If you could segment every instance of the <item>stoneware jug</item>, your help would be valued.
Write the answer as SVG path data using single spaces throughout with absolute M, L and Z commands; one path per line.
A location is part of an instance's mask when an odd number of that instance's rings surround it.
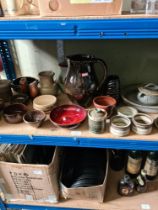
M 50 71 L 41 71 L 43 72 L 39 72 L 40 84 L 40 91 L 41 95 L 57 95 L 58 89 L 57 83 L 56 82 L 54 78 L 55 74 L 54 72 Z
M 64 89 L 65 91 L 71 98 L 76 100 L 79 104 L 83 106 L 87 106 L 91 101 L 92 99 L 99 91 L 107 76 L 107 67 L 104 61 L 91 55 L 87 55 L 77 54 L 78 55 L 67 56 L 67 66 L 68 64 L 67 73 L 65 78 Z M 99 69 L 97 69 L 97 66 L 102 67 Z M 100 71 L 95 71 L 97 70 L 102 70 Z

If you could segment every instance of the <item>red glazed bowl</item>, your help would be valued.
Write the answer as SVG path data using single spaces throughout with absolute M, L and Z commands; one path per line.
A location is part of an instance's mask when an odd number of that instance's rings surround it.
M 97 96 L 99 97 L 95 97 L 93 100 L 93 105 L 97 108 L 103 109 L 107 111 L 110 109 L 115 107 L 117 102 L 113 97 L 107 96 Z
M 81 124 L 86 118 L 87 114 L 86 110 L 82 107 L 77 105 L 71 104 L 73 105 L 62 105 L 55 108 L 51 111 L 50 116 L 50 120 L 54 125 L 67 128 L 71 128 L 75 127 L 75 128 Z

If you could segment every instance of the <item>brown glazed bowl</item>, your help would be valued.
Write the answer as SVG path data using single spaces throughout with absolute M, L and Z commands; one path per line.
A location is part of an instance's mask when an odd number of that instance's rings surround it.
M 0 111 L 2 111 L 4 107 L 4 100 L 0 98 Z
M 109 96 L 98 96 L 93 99 L 93 103 L 96 108 L 98 108 L 102 109 L 107 110 L 111 107 L 115 107 L 117 102 L 116 101 L 113 97 Z
M 5 121 L 11 124 L 14 124 L 19 123 L 23 121 L 23 115 L 27 112 L 27 108 L 24 104 L 20 103 L 15 103 L 17 104 L 13 104 L 6 107 L 5 108 L 3 112 L 3 114 Z
M 27 124 L 32 125 L 30 126 L 35 127 L 37 128 L 41 126 L 46 117 L 46 114 L 42 111 L 36 110 L 32 110 L 34 111 L 30 111 L 26 113 L 23 117 L 23 121 Z
M 13 96 L 12 95 L 11 101 L 13 104 L 18 103 L 20 103 L 27 104 L 27 103 L 29 100 L 29 96 L 25 94 L 17 94 Z

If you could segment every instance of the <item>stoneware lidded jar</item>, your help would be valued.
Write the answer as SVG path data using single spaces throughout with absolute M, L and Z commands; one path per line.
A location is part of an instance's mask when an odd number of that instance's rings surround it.
M 94 109 L 89 110 L 88 115 L 88 123 L 90 132 L 95 133 L 103 133 L 105 130 L 105 121 L 107 117 L 107 112 L 105 110 L 101 109 L 94 108 Z

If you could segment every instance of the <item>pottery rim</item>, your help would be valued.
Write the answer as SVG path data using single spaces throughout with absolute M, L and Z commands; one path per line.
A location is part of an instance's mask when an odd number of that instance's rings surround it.
M 98 96 L 93 99 L 93 103 L 96 108 L 105 109 L 107 109 L 111 107 L 115 107 L 117 102 L 116 99 L 110 96 Z M 108 103 L 105 103 L 106 102 Z
M 108 114 L 106 110 L 104 109 L 97 108 L 93 108 L 92 110 L 91 108 L 88 112 L 88 118 L 93 121 L 97 121 L 96 122 L 98 121 L 104 120 L 107 118 Z M 100 110 L 105 114 L 102 118 L 101 120 L 100 119 L 98 120 L 99 119 L 94 119 L 91 115 L 91 113 L 94 109 L 95 111 L 95 109 Z
M 131 106 L 122 106 L 117 109 L 117 114 L 121 116 L 128 117 L 126 118 L 131 118 L 136 114 L 138 113 L 137 109 Z M 128 113 L 128 109 L 130 113 L 131 112 L 130 114 L 126 114 L 127 111 Z
M 147 127 L 145 126 L 149 127 L 147 126 L 152 126 L 152 125 L 154 121 L 149 115 L 143 113 L 139 113 L 135 115 L 134 116 L 132 119 L 132 123 L 137 127 Z M 141 123 L 136 120 L 140 119 L 141 121 L 141 118 L 144 122 L 145 123 Z
M 115 128 L 118 129 L 124 129 L 129 128 L 130 124 L 131 126 L 131 120 L 130 122 L 129 118 L 123 116 L 117 115 L 116 115 L 112 117 L 110 121 L 110 125 Z M 127 125 L 119 125 L 115 124 L 114 120 L 119 120 L 117 121 L 118 123 L 120 119 L 120 122 L 122 122 L 126 124 Z

